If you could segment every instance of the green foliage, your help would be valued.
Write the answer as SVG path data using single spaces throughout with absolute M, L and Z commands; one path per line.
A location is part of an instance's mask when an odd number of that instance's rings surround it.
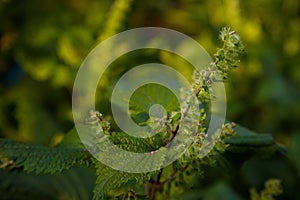
M 22 142 L 0 139 L 0 199 L 91 199 L 94 185 L 94 199 L 104 198 L 131 199 L 200 199 L 249 199 L 248 187 L 260 188 L 263 182 L 271 177 L 279 177 L 286 187 L 282 199 L 295 199 L 299 194 L 299 122 L 299 51 L 299 4 L 297 0 L 279 1 L 269 1 L 210 0 L 201 2 L 185 0 L 179 1 L 162 0 L 158 2 L 125 0 L 107 1 L 89 0 L 85 3 L 75 0 L 60 2 L 53 0 L 39 1 L 33 0 L 27 3 L 8 0 L 0 2 L 0 93 L 0 133 L 2 137 L 18 140 Z M 258 132 L 272 132 L 273 134 L 257 134 L 237 125 L 226 123 L 220 131 L 222 138 L 208 155 L 201 160 L 197 156 L 203 144 L 209 112 L 207 108 L 201 109 L 199 127 L 193 144 L 180 159 L 161 171 L 147 174 L 128 174 L 111 169 L 99 163 L 88 154 L 74 129 L 68 134 L 63 134 L 73 126 L 70 101 L 72 85 L 79 65 L 96 40 L 100 41 L 122 30 L 142 26 L 159 26 L 171 28 L 191 35 L 211 53 L 215 46 L 215 37 L 220 26 L 230 26 L 240 34 L 247 46 L 247 52 L 240 67 L 234 70 L 244 52 L 240 37 L 233 31 L 228 28 L 224 28 L 220 38 L 223 43 L 214 55 L 214 61 L 205 71 L 195 71 L 193 77 L 193 89 L 182 95 L 185 102 L 189 101 L 188 97 L 195 91 L 199 100 L 207 103 L 211 100 L 209 83 L 219 78 L 230 81 L 226 86 L 228 105 L 227 115 L 228 119 L 242 124 Z M 167 90 L 161 89 L 160 97 L 156 99 L 153 91 L 156 85 L 141 87 L 130 100 L 130 109 L 132 118 L 141 125 L 149 125 L 162 131 L 154 137 L 145 139 L 136 139 L 116 130 L 113 124 L 110 129 L 109 103 L 104 98 L 108 95 L 100 90 L 98 106 L 105 115 L 105 120 L 100 120 L 100 130 L 110 138 L 118 147 L 134 152 L 153 152 L 171 141 L 180 123 L 181 115 L 172 96 Z M 167 118 L 157 119 L 148 116 L 148 104 L 143 107 L 144 97 L 150 97 L 151 101 L 162 103 L 167 109 Z M 255 199 L 269 198 L 268 194 L 279 194 L 282 190 L 274 179 L 261 193 L 251 191 Z M 190 77 L 190 72 L 182 62 L 170 55 L 160 54 L 160 59 L 166 64 L 173 64 Z M 110 88 L 116 77 L 110 78 L 127 67 L 117 63 L 117 70 L 108 71 L 103 87 Z M 143 57 L 137 56 L 132 59 L 122 59 L 131 66 L 148 61 Z M 73 167 L 78 165 L 89 166 L 93 169 L 87 173 L 86 168 L 79 170 Z M 95 187 L 93 174 L 97 174 L 97 183 Z M 143 91 L 147 90 L 147 95 L 143 96 Z M 90 125 L 84 125 L 88 131 Z M 287 152 L 284 146 L 289 146 Z
M 80 165 L 88 165 L 90 161 L 90 157 L 88 153 L 83 149 L 65 148 L 55 147 L 57 148 L 51 148 L 35 144 L 26 144 L 10 140 L 2 139 L 0 141 L 1 163 L 1 168 L 12 170 L 16 169 L 20 169 L 29 172 L 35 172 L 36 174 L 45 173 L 54 173 L 69 169 L 73 166 Z
M 97 200 L 100 199 L 107 199 L 107 194 L 113 190 L 127 184 L 127 188 L 130 187 L 136 187 L 136 185 L 140 185 L 144 183 L 149 180 L 150 180 L 151 176 L 156 174 L 155 172 L 149 173 L 141 173 L 139 174 L 122 172 L 122 171 L 115 170 L 100 163 L 97 163 L 96 168 L 96 174 L 97 176 L 96 185 L 94 189 L 94 195 L 93 199 Z M 116 194 L 113 193 L 114 197 Z M 116 192 L 119 193 L 121 192 Z
M 116 0 L 113 5 L 112 5 L 109 13 L 107 16 L 107 20 L 104 26 L 105 28 L 104 32 L 102 33 L 100 38 L 99 39 L 100 41 L 104 40 L 113 35 L 119 32 L 122 28 L 124 19 L 126 19 L 126 15 L 130 10 L 131 2 L 132 4 L 133 0 Z
M 250 191 L 251 196 L 251 200 L 274 200 L 273 196 L 277 196 L 283 193 L 281 182 L 280 180 L 276 179 L 268 179 L 265 184 L 265 188 L 258 194 L 257 190 L 253 188 Z
M 149 117 L 148 113 L 151 106 L 151 105 L 158 104 L 162 106 L 166 111 L 169 115 L 173 111 L 179 110 L 179 104 L 176 97 L 175 96 L 170 90 L 160 85 L 156 84 L 146 84 L 148 85 L 144 85 L 136 90 L 133 94 L 130 99 L 130 106 L 129 104 L 130 113 L 133 119 L 134 120 L 138 123 L 144 122 L 148 120 L 150 118 Z M 142 121 L 136 121 L 138 120 L 144 120 Z
M 222 73 L 223 79 L 227 78 L 228 74 L 232 68 L 236 67 L 236 65 L 239 61 L 241 54 L 245 51 L 244 47 L 245 48 L 240 39 L 240 36 L 236 34 L 236 32 L 231 30 L 227 27 L 226 27 L 222 29 L 220 36 L 221 41 L 223 42 L 223 47 L 219 49 L 215 55 L 215 60 L 214 64 Z
M 228 28 L 223 28 L 220 37 L 224 46 L 216 52 L 214 62 L 206 69 L 194 72 L 193 83 L 189 91 L 183 91 L 181 96 L 184 106 L 179 113 L 178 104 L 174 95 L 167 89 L 160 86 L 156 89 L 157 85 L 147 85 L 140 88 L 132 95 L 130 108 L 133 118 L 141 125 L 149 125 L 158 132 L 155 136 L 147 138 L 138 138 L 129 136 L 125 133 L 111 131 L 111 124 L 97 111 L 90 111 L 90 115 L 79 128 L 85 130 L 87 139 L 81 138 L 77 135 L 76 129 L 71 130 L 56 147 L 48 147 L 35 144 L 27 144 L 5 139 L 0 140 L 1 168 L 8 170 L 22 170 L 26 172 L 45 173 L 43 174 L 61 172 L 77 165 L 92 166 L 96 169 L 95 173 L 97 177 L 93 199 L 105 199 L 111 196 L 121 198 L 131 198 L 143 197 L 153 199 L 180 195 L 194 184 L 194 175 L 201 176 L 204 172 L 201 167 L 210 166 L 227 165 L 221 155 L 229 148 L 242 152 L 241 147 L 247 150 L 275 145 L 273 138 L 269 135 L 257 135 L 247 130 L 243 130 L 235 136 L 234 123 L 226 123 L 217 131 L 217 135 L 212 137 L 210 142 L 206 142 L 206 130 L 207 114 L 211 111 L 201 108 L 199 115 L 198 130 L 191 145 L 180 158 L 171 165 L 158 171 L 137 174 L 124 172 L 113 169 L 92 158 L 83 145 L 80 139 L 88 142 L 89 134 L 96 133 L 95 141 L 101 145 L 103 136 L 107 137 L 118 147 L 130 152 L 146 152 L 155 153 L 158 149 L 162 150 L 171 141 L 175 138 L 180 127 L 188 112 L 198 112 L 191 107 L 194 101 L 192 97 L 195 93 L 202 104 L 209 104 L 210 95 L 213 91 L 210 86 L 215 81 L 221 81 L 217 78 L 227 79 L 229 71 L 236 66 L 237 60 L 244 51 L 243 46 L 237 34 Z M 159 117 L 153 116 L 146 116 L 151 104 L 160 104 L 166 108 L 166 116 Z M 146 183 L 146 195 L 139 194 L 132 191 L 133 187 L 138 190 Z M 207 145 L 214 145 L 213 150 L 206 155 Z M 163 163 L 165 158 L 163 157 L 157 161 Z M 97 149 L 89 149 L 89 151 L 97 151 Z
M 59 199 L 63 200 L 74 199 L 72 200 L 92 199 L 92 188 L 95 182 L 95 176 L 93 171 L 86 168 L 80 168 L 76 167 L 69 170 L 65 171 L 61 173 L 51 174 L 41 174 L 37 175 L 30 173 L 21 173 L 23 172 L 14 173 L 4 170 L 0 169 L 0 191 L 1 199 L 5 200 L 20 199 L 29 200 L 36 199 L 55 200 Z
M 230 138 L 225 142 L 221 140 L 231 137 L 235 134 L 234 128 L 235 124 L 231 123 L 224 124 L 220 132 L 220 138 L 213 138 L 212 143 L 216 142 L 214 150 L 209 153 L 208 156 L 202 159 L 199 156 L 209 143 L 203 143 L 206 136 L 204 124 L 206 120 L 206 116 L 203 109 L 201 109 L 201 120 L 199 122 L 199 133 L 195 135 L 195 139 L 192 145 L 188 149 L 184 155 L 170 167 L 166 167 L 168 171 L 163 174 L 164 168 L 156 176 L 153 180 L 153 174 L 131 174 L 114 170 L 99 163 L 97 169 L 98 178 L 97 181 L 98 184 L 94 191 L 95 195 L 94 198 L 104 198 L 106 193 L 111 189 L 118 187 L 130 181 L 134 180 L 138 183 L 142 183 L 148 181 L 148 184 L 152 185 L 152 191 L 148 190 L 147 194 L 150 199 L 155 199 L 157 194 L 158 189 L 162 190 L 163 195 L 159 198 L 167 198 L 171 195 L 179 195 L 182 191 L 178 190 L 179 186 L 184 188 L 184 185 L 191 185 L 191 174 L 201 174 L 203 173 L 199 166 L 207 165 L 214 166 L 222 153 L 227 149 L 230 143 L 236 146 L 242 144 L 246 144 L 242 147 L 248 148 L 247 144 L 254 146 L 265 147 L 274 143 L 273 139 L 270 135 L 258 136 L 253 133 L 244 133 L 236 138 L 238 139 Z M 94 126 L 98 128 L 98 132 L 106 134 L 116 145 L 126 150 L 137 152 L 153 152 L 159 148 L 163 148 L 165 141 L 176 136 L 178 129 L 176 129 L 180 124 L 186 113 L 189 108 L 191 99 L 190 97 L 191 93 L 187 92 L 182 97 L 183 101 L 187 102 L 187 108 L 183 109 L 183 113 L 178 116 L 168 109 L 167 118 L 163 119 L 161 126 L 166 126 L 166 129 L 162 129 L 162 134 L 158 134 L 154 137 L 143 139 L 132 137 L 120 132 L 112 133 L 105 131 L 110 129 L 109 123 L 105 121 L 100 113 L 92 114 L 90 118 L 94 118 L 99 121 Z M 149 109 L 149 105 L 157 103 L 164 105 L 168 108 L 170 104 L 166 103 L 167 99 L 174 99 L 175 97 L 166 93 L 164 87 L 158 87 L 159 91 L 164 91 L 157 93 L 152 86 L 146 85 L 141 94 L 138 90 L 132 97 L 133 102 L 131 108 L 131 112 L 136 118 L 143 117 L 142 115 L 135 115 L 142 112 L 146 113 Z M 191 91 L 197 94 L 202 90 L 203 94 L 213 92 L 206 90 L 208 87 L 207 79 L 214 81 L 217 74 L 223 74 L 223 80 L 227 77 L 229 70 L 219 63 L 224 63 L 228 66 L 235 67 L 236 60 L 228 61 L 228 57 L 220 58 L 217 56 L 214 64 L 219 68 L 210 68 L 201 72 L 204 76 L 199 76 L 193 78 L 194 82 L 192 86 Z M 237 59 L 243 51 L 242 43 L 238 40 L 232 41 L 228 38 L 233 37 L 239 40 L 239 36 L 228 28 L 224 28 L 221 33 L 221 38 L 224 43 L 224 49 L 229 48 L 231 52 L 237 50 L 234 59 Z M 169 173 L 169 177 L 165 180 L 161 182 L 160 178 L 165 176 Z M 154 122 L 150 120 L 145 121 L 143 123 L 148 125 Z M 179 179 L 175 186 L 170 182 Z M 167 191 L 179 191 L 173 194 Z M 200 100 L 203 100 L 201 96 L 198 96 Z M 208 77 L 206 73 L 210 73 Z M 158 98 L 163 96 L 165 98 Z M 160 123 L 158 120 L 156 123 Z
M 222 48 L 219 48 L 214 55 L 214 61 L 206 70 L 196 71 L 193 74 L 193 85 L 192 87 L 195 93 L 199 98 L 200 101 L 204 102 L 208 102 L 211 100 L 210 96 L 214 94 L 210 86 L 213 82 L 220 81 L 220 79 L 225 80 L 227 79 L 230 72 L 233 68 L 235 68 L 241 56 L 244 52 L 245 48 L 240 39 L 240 36 L 233 31 L 228 27 L 224 27 L 220 33 L 220 38 L 223 44 Z
M 227 144 L 231 144 L 227 151 L 234 152 L 258 152 L 261 154 L 268 153 L 266 154 L 271 154 L 277 151 L 279 147 L 275 142 L 273 136 L 270 134 L 257 134 L 245 128 L 238 125 L 237 125 L 235 129 L 239 134 L 235 137 L 227 138 L 223 141 Z

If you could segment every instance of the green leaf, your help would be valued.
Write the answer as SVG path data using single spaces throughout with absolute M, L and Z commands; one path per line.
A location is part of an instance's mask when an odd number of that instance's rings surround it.
M 91 191 L 92 191 L 96 177 L 95 176 L 93 170 L 86 168 L 78 168 L 76 167 L 65 172 L 54 174 L 43 174 L 37 175 L 30 173 L 21 172 L 15 173 L 11 173 L 4 170 L 0 170 L 0 192 L 1 200 L 9 200 L 13 199 L 18 200 L 18 199 L 27 200 L 37 199 L 50 200 L 64 199 L 81 200 L 91 199 L 92 195 Z
M 226 139 L 225 138 L 225 142 L 231 145 L 249 146 L 265 146 L 272 145 L 274 144 L 274 140 L 272 135 L 270 134 L 259 134 L 255 135 L 242 135 L 244 136 L 237 135 L 237 136 Z
M 114 144 L 127 151 L 136 152 L 141 152 L 139 153 L 146 152 L 150 152 L 156 150 L 162 146 L 163 144 L 162 138 L 161 134 L 156 134 L 155 136 L 146 138 L 142 138 L 134 137 L 130 136 L 125 133 L 121 132 L 115 132 L 111 135 L 110 139 Z
M 134 121 L 138 123 L 145 122 L 149 117 L 148 113 L 152 105 L 157 104 L 161 105 L 166 111 L 169 115 L 172 111 L 179 110 L 180 106 L 175 94 L 172 93 L 172 91 L 165 87 L 161 85 L 155 84 L 147 84 L 142 86 L 135 91 L 131 97 L 129 105 L 130 112 L 132 117 Z
M 107 193 L 111 190 L 120 187 L 126 183 L 130 181 L 134 181 L 136 185 L 137 184 L 140 184 L 145 182 L 149 180 L 153 174 L 157 173 L 156 172 L 142 173 L 136 174 L 138 173 L 129 173 L 115 170 L 102 164 L 99 162 L 96 166 L 97 170 L 96 171 L 97 176 L 96 185 L 94 189 L 94 194 L 93 199 L 96 200 L 103 199 L 107 199 Z
M 275 144 L 273 136 L 270 134 L 258 134 L 246 128 L 239 125 L 236 125 L 235 129 L 237 133 L 237 135 L 233 137 L 227 138 L 225 139 L 225 143 L 232 145 L 249 146 L 266 146 Z
M 63 147 L 83 149 L 85 148 L 78 134 L 76 127 L 73 127 L 64 137 L 64 139 L 56 146 L 59 147 Z M 77 125 L 83 127 L 89 127 L 86 125 Z
M 242 126 L 238 125 L 236 125 L 235 129 L 237 133 L 235 136 L 227 138 L 224 139 L 225 144 L 229 144 L 230 145 L 227 151 L 239 153 L 246 152 L 260 152 L 268 154 L 272 153 L 278 150 L 278 146 L 275 142 L 273 136 L 270 134 L 258 134 Z
M 0 167 L 6 169 L 12 169 L 16 168 L 21 169 L 27 172 L 34 172 L 37 174 L 44 173 L 48 173 L 52 174 L 57 172 L 61 172 L 70 168 L 76 165 L 87 165 L 91 162 L 89 153 L 82 149 L 57 147 L 53 148 L 48 147 L 37 144 L 28 144 L 6 139 L 0 139 L 0 159 L 1 163 Z

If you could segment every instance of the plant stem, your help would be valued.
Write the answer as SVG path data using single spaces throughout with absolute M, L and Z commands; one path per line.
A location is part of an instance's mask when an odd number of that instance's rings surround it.
M 145 187 L 145 194 L 148 196 L 150 196 L 150 184 L 147 180 Z
M 156 199 L 156 195 L 157 189 L 161 186 L 160 181 L 160 179 L 162 175 L 163 169 L 161 169 L 158 174 L 156 180 L 153 185 L 152 193 L 150 199 L 150 200 L 154 200 Z

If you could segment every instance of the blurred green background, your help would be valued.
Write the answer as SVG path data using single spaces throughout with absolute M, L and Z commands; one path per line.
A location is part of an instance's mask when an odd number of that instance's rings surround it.
M 273 173 L 286 181 L 290 190 L 290 197 L 294 195 L 293 190 L 299 182 L 293 181 L 293 168 L 299 179 L 300 163 L 298 158 L 300 151 L 300 12 L 300 2 L 296 0 L 274 0 L 270 1 L 260 0 L 245 1 L 241 0 L 159 0 L 137 1 L 131 2 L 129 10 L 125 15 L 124 20 L 118 21 L 118 12 L 113 13 L 111 6 L 114 1 L 94 0 L 68 0 L 64 1 L 52 0 L 39 1 L 35 0 L 22 1 L 12 0 L 0 0 L 0 137 L 52 146 L 61 140 L 66 132 L 73 127 L 73 122 L 71 108 L 73 83 L 78 69 L 82 61 L 98 42 L 120 31 L 143 26 L 157 26 L 173 29 L 189 35 L 196 40 L 212 55 L 220 43 L 217 39 L 221 27 L 228 26 L 237 31 L 246 46 L 247 51 L 238 68 L 234 70 L 226 84 L 226 89 L 228 101 L 227 119 L 241 124 L 258 133 L 266 132 L 273 134 L 277 142 L 287 146 L 290 151 L 291 161 L 287 161 Z M 265 166 L 276 168 L 279 160 L 270 165 L 252 159 L 253 164 L 243 168 L 248 171 Z M 256 172 L 264 178 L 252 181 L 249 172 L 245 177 L 248 181 L 249 186 L 255 184 L 259 185 L 267 174 Z M 103 104 L 102 109 L 108 109 L 107 104 Z M 126 62 L 136 62 L 130 60 Z

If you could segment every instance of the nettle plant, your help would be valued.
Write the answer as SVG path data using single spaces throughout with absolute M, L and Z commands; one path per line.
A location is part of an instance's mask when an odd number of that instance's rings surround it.
M 191 97 L 196 96 L 201 104 L 201 109 L 197 110 L 199 118 L 197 126 L 197 132 L 193 138 L 193 142 L 175 162 L 159 170 L 142 173 L 130 173 L 116 170 L 105 165 L 94 158 L 82 143 L 75 128 L 66 134 L 62 142 L 52 148 L 34 144 L 27 144 L 6 139 L 0 139 L 0 168 L 4 169 L 11 173 L 19 173 L 23 171 L 28 173 L 45 174 L 57 174 L 76 166 L 82 166 L 92 169 L 96 177 L 93 199 L 106 199 L 110 198 L 121 199 L 178 199 L 186 191 L 197 190 L 197 185 L 202 184 L 201 180 L 205 177 L 206 171 L 212 168 L 226 168 L 231 161 L 224 153 L 243 156 L 259 152 L 260 154 L 269 155 L 275 152 L 278 148 L 270 134 L 256 134 L 232 122 L 226 122 L 209 142 L 205 142 L 207 135 L 208 122 L 211 112 L 209 108 L 211 101 L 218 97 L 213 95 L 211 84 L 216 81 L 223 81 L 228 79 L 230 71 L 236 67 L 242 54 L 245 50 L 238 34 L 234 31 L 227 27 L 222 29 L 219 37 L 223 44 L 214 55 L 214 60 L 206 69 L 193 71 L 191 89 L 182 92 L 183 106 L 181 110 L 177 104 L 173 102 L 171 94 L 164 94 L 168 107 L 166 116 L 160 117 L 150 117 L 145 121 L 142 117 L 145 112 L 144 108 L 133 103 L 129 108 L 134 120 L 141 125 L 148 125 L 157 131 L 157 135 L 147 138 L 138 138 L 130 136 L 123 132 L 112 131 L 110 123 L 99 111 L 90 111 L 90 115 L 82 125 L 87 131 L 92 130 L 98 133 L 96 139 L 101 146 L 101 139 L 105 136 L 117 146 L 127 151 L 136 152 L 148 152 L 153 155 L 159 150 L 166 147 L 176 136 L 186 113 L 190 108 Z M 272 199 L 274 195 L 279 195 L 282 191 L 280 181 L 273 179 L 266 182 L 266 188 L 259 195 L 255 189 L 251 189 L 251 199 Z M 145 93 L 134 93 L 131 99 L 154 99 L 160 89 L 148 85 L 143 88 Z M 215 146 L 206 156 L 205 149 L 211 142 Z M 7 191 L 13 192 L 8 186 Z M 158 161 L 164 162 L 164 158 Z

